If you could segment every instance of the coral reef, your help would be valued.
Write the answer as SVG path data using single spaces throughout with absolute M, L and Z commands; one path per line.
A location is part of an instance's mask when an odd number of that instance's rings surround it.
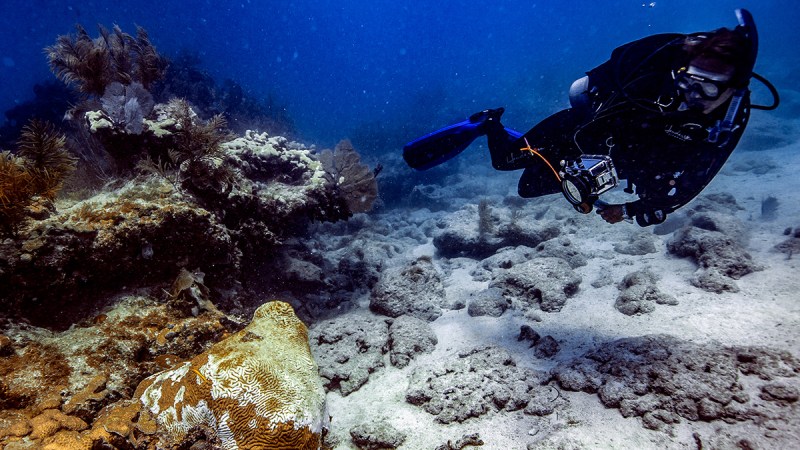
M 139 381 L 164 365 L 187 359 L 206 350 L 211 344 L 229 332 L 220 312 L 204 312 L 195 317 L 187 316 L 164 304 L 145 297 L 126 297 L 117 301 L 112 308 L 63 332 L 53 332 L 29 326 L 13 326 L 8 329 L 0 359 L 0 446 L 25 438 L 36 448 L 71 448 L 84 430 L 93 425 L 93 430 L 84 432 L 80 440 L 86 445 L 78 448 L 90 448 L 92 441 L 111 443 L 121 446 L 121 437 L 99 432 L 105 428 L 114 431 L 119 430 L 120 413 L 128 414 L 126 421 L 130 422 L 135 416 L 142 416 L 137 427 L 145 427 L 146 417 L 138 413 L 138 401 L 134 412 L 126 413 L 121 399 L 130 397 Z M 114 415 L 105 410 L 112 405 L 116 408 Z
M 319 448 L 329 423 L 323 389 L 308 344 L 306 328 L 286 302 L 269 302 L 258 308 L 251 324 L 232 334 L 222 324 L 226 316 L 214 311 L 187 318 L 174 309 L 145 298 L 127 298 L 89 324 L 53 336 L 41 335 L 42 330 L 31 330 L 18 335 L 17 340 L 9 344 L 12 353 L 0 358 L 2 410 L 0 414 L 0 446 L 24 439 L 36 448 L 164 448 L 173 445 L 181 448 L 199 442 L 218 448 L 252 448 L 259 445 L 298 448 Z M 169 368 L 140 381 L 143 376 L 156 371 L 160 365 Z
M 174 196 L 169 187 L 161 183 L 154 182 L 148 185 L 131 184 L 117 194 L 82 202 L 58 214 L 32 224 L 24 236 L 0 243 L 0 283 L 7 287 L 0 296 L 6 314 L 22 317 L 39 325 L 57 328 L 66 327 L 88 316 L 122 285 L 133 288 L 164 283 L 173 279 L 182 267 L 207 269 L 214 268 L 214 275 L 208 280 L 213 287 L 226 288 L 238 277 L 240 254 L 228 230 L 209 212 Z
M 289 304 L 276 301 L 267 303 L 257 309 L 251 323 L 241 331 L 212 346 L 208 351 L 170 370 L 155 374 L 142 381 L 134 395 L 154 415 L 159 427 L 157 434 L 160 446 L 182 445 L 195 429 L 208 430 L 221 448 L 280 448 L 315 449 L 320 447 L 328 424 L 325 396 L 315 363 L 310 352 L 306 327 L 296 316 Z
M 225 121 L 220 117 L 200 123 L 186 102 L 178 100 L 156 108 L 157 118 L 145 120 L 143 135 L 117 134 L 134 145 L 144 136 L 160 144 L 147 151 L 166 151 L 168 165 L 148 159 L 140 161 L 140 166 L 158 174 L 160 181 L 146 178 L 131 181 L 121 191 L 88 199 L 43 221 L 32 223 L 20 238 L 2 243 L 0 280 L 14 286 L 0 295 L 8 313 L 29 318 L 35 322 L 50 321 L 50 312 L 77 303 L 52 326 L 65 326 L 93 309 L 94 301 L 122 284 L 134 287 L 162 284 L 176 275 L 181 268 L 209 273 L 207 285 L 217 293 L 248 282 L 245 278 L 250 272 L 240 272 L 239 260 L 248 258 L 254 271 L 270 261 L 275 249 L 286 239 L 303 234 L 312 220 L 341 220 L 352 216 L 349 208 L 340 208 L 353 192 L 327 182 L 331 178 L 310 149 L 282 138 L 250 133 L 235 139 L 222 129 Z M 64 142 L 46 134 L 43 138 L 21 141 L 25 153 L 49 167 L 50 184 L 36 183 L 34 175 L 45 172 L 19 158 L 5 155 L 0 163 L 0 169 L 9 174 L 1 179 L 11 187 L 3 190 L 5 196 L 16 195 L 13 202 L 4 199 L 0 213 L 9 232 L 15 231 L 37 194 L 49 196 L 62 173 L 65 159 L 51 156 Z M 350 148 L 347 174 L 369 172 Z M 357 191 L 364 202 L 371 204 L 377 193 Z M 49 145 L 49 154 L 34 148 Z M 37 127 L 37 136 L 50 128 Z M 77 268 L 64 274 L 62 267 Z M 83 302 L 74 302 L 83 295 Z

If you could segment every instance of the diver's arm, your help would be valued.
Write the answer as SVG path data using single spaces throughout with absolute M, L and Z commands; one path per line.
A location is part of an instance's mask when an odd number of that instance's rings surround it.
M 697 158 L 692 160 L 691 167 L 679 173 L 673 174 L 660 174 L 637 184 L 637 193 L 640 199 L 624 204 L 628 217 L 635 218 L 639 226 L 648 226 L 663 222 L 667 215 L 682 207 L 698 196 L 717 174 L 727 160 L 736 144 L 721 148 L 708 146 L 697 152 Z M 704 153 L 709 158 L 701 158 Z

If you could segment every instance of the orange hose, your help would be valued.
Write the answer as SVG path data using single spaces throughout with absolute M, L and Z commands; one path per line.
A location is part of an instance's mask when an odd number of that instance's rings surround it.
M 563 181 L 561 177 L 555 169 L 545 157 L 539 152 L 540 148 L 532 148 L 528 142 L 527 138 L 523 138 L 527 146 L 519 150 L 523 151 L 527 151 L 541 158 L 554 174 L 559 182 Z

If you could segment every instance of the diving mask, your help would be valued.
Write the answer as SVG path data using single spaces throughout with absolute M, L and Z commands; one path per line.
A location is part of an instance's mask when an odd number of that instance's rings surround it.
M 690 65 L 689 67 L 678 71 L 675 78 L 675 86 L 687 95 L 687 97 L 698 96 L 705 100 L 717 100 L 729 88 L 730 76 L 706 71 Z

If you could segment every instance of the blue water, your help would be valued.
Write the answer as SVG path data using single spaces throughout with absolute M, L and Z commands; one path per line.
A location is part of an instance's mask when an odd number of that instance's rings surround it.
M 41 49 L 54 43 L 56 36 L 74 32 L 74 24 L 81 23 L 93 37 L 98 35 L 96 24 L 117 25 L 133 35 L 136 25 L 144 26 L 158 50 L 169 57 L 186 48 L 202 57 L 202 67 L 220 81 L 229 78 L 241 84 L 249 95 L 262 99 L 271 95 L 284 105 L 303 140 L 326 148 L 344 137 L 387 134 L 401 141 L 488 107 L 506 106 L 505 124 L 524 131 L 551 112 L 567 106 L 566 93 L 571 81 L 605 60 L 615 46 L 653 33 L 702 31 L 735 24 L 734 8 L 745 7 L 754 14 L 761 36 L 761 50 L 756 70 L 772 79 L 779 88 L 793 87 L 800 74 L 799 30 L 800 4 L 793 0 L 730 1 L 726 0 L 697 1 L 681 0 L 647 2 L 628 0 L 533 1 L 525 0 L 460 1 L 318 0 L 278 1 L 130 1 L 120 2 L 33 0 L 4 0 L 0 22 L 0 110 L 4 111 L 33 97 L 33 84 L 54 79 Z

